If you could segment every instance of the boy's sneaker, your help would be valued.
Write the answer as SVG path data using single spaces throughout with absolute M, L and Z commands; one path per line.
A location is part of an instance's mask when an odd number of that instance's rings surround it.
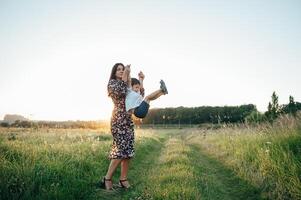
M 160 88 L 164 94 L 168 94 L 168 92 L 164 81 L 162 79 L 160 82 Z

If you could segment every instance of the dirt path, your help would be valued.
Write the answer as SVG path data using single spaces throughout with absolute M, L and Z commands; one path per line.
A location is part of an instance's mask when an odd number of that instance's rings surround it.
M 210 157 L 203 152 L 200 147 L 193 144 L 189 144 L 185 139 L 185 132 L 179 132 L 179 134 L 170 134 L 160 141 L 151 140 L 140 146 L 139 152 L 133 163 L 129 176 L 133 185 L 132 189 L 126 191 L 118 189 L 110 193 L 101 192 L 94 196 L 97 199 L 158 199 L 198 199 L 207 200 L 212 199 L 216 200 L 221 199 L 227 199 L 231 200 L 240 199 L 261 199 L 258 189 L 238 177 L 229 169 L 216 160 Z

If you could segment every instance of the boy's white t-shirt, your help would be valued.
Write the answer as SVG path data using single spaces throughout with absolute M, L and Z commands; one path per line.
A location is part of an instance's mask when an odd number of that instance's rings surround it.
M 140 93 L 135 92 L 135 91 L 130 88 L 127 88 L 127 92 L 125 101 L 126 111 L 128 111 L 139 106 L 142 103 L 143 99 L 143 98 Z

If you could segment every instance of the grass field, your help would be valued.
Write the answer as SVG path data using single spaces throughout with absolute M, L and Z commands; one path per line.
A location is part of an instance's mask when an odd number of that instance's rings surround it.
M 289 118 L 283 118 L 273 126 L 263 125 L 255 127 L 241 126 L 233 126 L 215 130 L 190 128 L 184 129 L 136 129 L 136 155 L 131 164 L 129 174 L 129 180 L 133 187 L 129 190 L 117 189 L 109 192 L 95 187 L 96 182 L 105 174 L 109 163 L 107 156 L 111 142 L 111 136 L 108 130 L 64 129 L 40 129 L 36 130 L 4 128 L 0 129 L 0 199 L 161 199 L 280 199 L 301 199 L 301 137 L 300 120 Z M 118 181 L 119 169 L 113 178 L 114 182 Z

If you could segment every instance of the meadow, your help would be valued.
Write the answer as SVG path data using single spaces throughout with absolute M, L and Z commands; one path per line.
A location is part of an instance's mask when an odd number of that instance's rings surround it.
M 107 158 L 111 143 L 111 136 L 108 129 L 38 129 L 0 128 L 0 199 L 7 199 L 137 199 L 241 199 L 301 199 L 301 122 L 300 117 L 295 118 L 284 116 L 273 124 L 251 125 L 225 125 L 218 129 L 206 128 L 136 129 L 136 155 L 131 164 L 129 174 L 129 180 L 132 185 L 131 189 L 126 190 L 116 187 L 115 191 L 106 191 L 99 188 L 95 185 L 106 172 L 109 162 Z M 119 177 L 119 168 L 112 180 L 117 184 Z

